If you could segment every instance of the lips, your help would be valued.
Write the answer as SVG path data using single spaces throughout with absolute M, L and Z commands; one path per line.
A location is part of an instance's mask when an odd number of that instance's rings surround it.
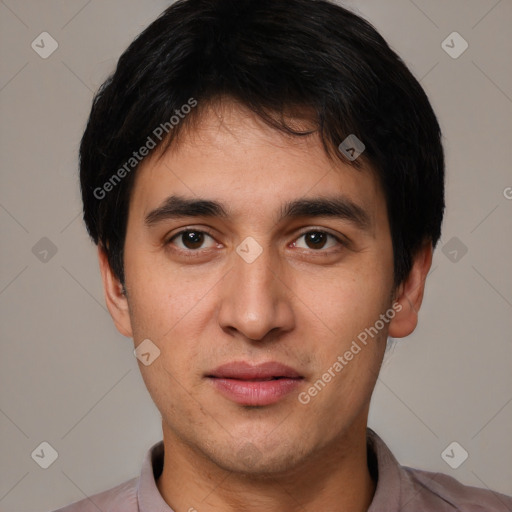
M 257 365 L 252 365 L 244 361 L 228 363 L 220 366 L 206 376 L 217 390 L 225 397 L 241 405 L 256 406 L 270 405 L 277 402 L 296 389 L 303 377 L 297 371 L 290 367 L 277 362 L 268 362 Z
M 279 378 L 301 378 L 300 374 L 292 368 L 277 362 L 268 362 L 257 365 L 253 365 L 243 362 L 233 362 L 222 365 L 213 371 L 209 377 L 220 378 L 228 378 L 240 380 L 267 380 Z

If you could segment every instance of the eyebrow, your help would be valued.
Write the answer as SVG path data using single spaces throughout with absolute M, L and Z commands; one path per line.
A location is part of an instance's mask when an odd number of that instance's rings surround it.
M 300 199 L 285 203 L 281 208 L 279 221 L 303 217 L 325 217 L 342 219 L 350 222 L 363 231 L 369 231 L 372 224 L 369 214 L 363 208 L 344 196 L 326 198 L 322 197 Z M 204 217 L 228 219 L 230 216 L 227 209 L 220 203 L 212 200 L 187 198 L 182 196 L 172 195 L 165 199 L 162 204 L 146 215 L 144 224 L 151 227 L 163 221 L 187 217 Z

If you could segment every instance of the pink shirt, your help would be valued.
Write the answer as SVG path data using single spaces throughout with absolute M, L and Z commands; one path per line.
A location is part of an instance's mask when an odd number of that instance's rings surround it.
M 463 485 L 453 478 L 443 474 L 423 471 L 400 466 L 389 449 L 376 433 L 368 429 L 368 450 L 371 472 L 378 472 L 376 491 L 368 512 L 512 512 L 512 498 L 492 491 Z M 140 476 L 109 490 L 74 503 L 55 512 L 131 512 L 174 512 L 163 499 L 158 490 L 155 479 L 162 473 L 164 448 L 162 440 L 149 449 L 144 459 Z

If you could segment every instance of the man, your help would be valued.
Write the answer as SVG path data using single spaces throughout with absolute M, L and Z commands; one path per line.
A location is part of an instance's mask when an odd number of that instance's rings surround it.
M 172 5 L 132 43 L 95 99 L 80 151 L 80 170 L 85 222 L 98 251 L 107 305 L 118 330 L 134 341 L 143 379 L 162 416 L 163 440 L 149 450 L 139 478 L 60 510 L 66 511 L 195 512 L 328 510 L 333 511 L 512 511 L 512 499 L 489 491 L 464 486 L 448 476 L 400 467 L 382 440 L 366 426 L 370 401 L 389 337 L 405 337 L 415 329 L 434 247 L 439 239 L 444 207 L 444 161 L 439 126 L 425 93 L 397 55 L 367 22 L 339 6 L 319 0 L 181 0 Z

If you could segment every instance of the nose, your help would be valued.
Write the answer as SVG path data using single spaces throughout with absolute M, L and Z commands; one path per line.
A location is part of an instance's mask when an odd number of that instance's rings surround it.
M 291 330 L 294 325 L 294 317 L 292 303 L 293 293 L 287 285 L 286 269 L 278 262 L 278 255 L 272 253 L 271 249 L 267 246 L 255 260 L 249 263 L 237 254 L 233 253 L 234 266 L 227 274 L 222 282 L 221 302 L 218 314 L 218 322 L 222 329 L 232 333 L 236 332 L 248 339 L 255 341 L 263 341 L 268 339 L 271 331 L 273 337 L 280 333 Z

